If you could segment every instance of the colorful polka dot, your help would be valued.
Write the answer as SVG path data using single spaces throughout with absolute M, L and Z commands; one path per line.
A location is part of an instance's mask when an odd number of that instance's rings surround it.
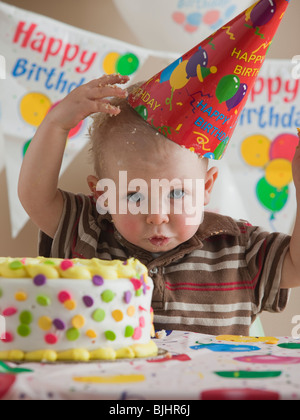
M 16 260 L 14 261 L 9 264 L 9 268 L 12 270 L 17 270 L 23 268 L 23 265 L 21 261 Z
M 85 306 L 89 308 L 93 306 L 94 302 L 93 298 L 89 296 L 84 296 L 82 299 Z
M 132 293 L 130 291 L 126 291 L 124 294 L 124 300 L 126 304 L 129 304 L 131 300 L 132 296 Z
M 138 328 L 135 328 L 133 336 L 134 341 L 135 340 L 139 340 L 141 338 L 142 334 L 142 329 L 140 327 L 136 327 Z
M 2 341 L 6 343 L 10 343 L 14 341 L 14 337 L 12 333 L 8 332 L 5 332 L 4 334 L 4 338 L 1 339 Z
M 140 278 L 141 278 L 141 281 L 147 284 L 148 282 L 148 277 L 146 273 L 145 273 L 143 274 L 142 274 Z
M 52 322 L 51 318 L 47 317 L 48 316 L 44 316 L 39 319 L 38 324 L 39 328 L 45 331 L 49 331 L 50 330 L 52 326 Z
M 115 297 L 115 293 L 112 291 L 108 289 L 109 290 L 105 290 L 101 295 L 102 300 L 107 303 L 111 302 L 114 298 Z
M 66 331 L 66 338 L 70 341 L 75 341 L 80 337 L 80 333 L 78 329 L 74 328 L 70 328 L 70 329 Z
M 134 316 L 135 312 L 135 307 L 133 306 L 129 306 L 127 310 L 127 315 L 130 317 Z
M 134 328 L 131 326 L 127 326 L 125 329 L 125 337 L 132 337 L 134 333 Z
M 64 330 L 66 327 L 65 323 L 62 320 L 58 319 L 54 319 L 53 321 L 53 325 L 54 325 L 56 329 L 60 330 Z
M 18 312 L 17 308 L 13 307 L 9 307 L 4 310 L 3 311 L 2 315 L 5 317 L 9 317 L 14 315 Z
M 97 335 L 95 331 L 90 329 L 91 330 L 86 331 L 86 336 L 92 339 L 98 338 L 97 337 Z
M 85 324 L 85 318 L 81 315 L 75 315 L 77 316 L 73 317 L 71 322 L 73 327 L 77 329 L 83 328 Z
M 27 293 L 22 291 L 18 292 L 15 295 L 15 300 L 21 302 L 26 301 L 28 297 Z
M 31 330 L 29 326 L 27 325 L 23 325 L 23 324 L 18 327 L 17 332 L 21 337 L 27 337 L 31 334 Z
M 51 260 L 46 260 L 45 262 L 44 260 L 44 265 L 48 265 L 55 266 L 55 262 Z
M 102 322 L 105 318 L 105 311 L 103 309 L 99 308 L 100 309 L 97 309 L 93 312 L 92 317 L 96 322 Z
M 51 305 L 51 300 L 48 296 L 42 295 L 40 295 L 36 297 L 36 302 L 41 306 L 46 307 Z
M 142 287 L 143 294 L 146 295 L 148 288 L 148 286 L 144 283 Z
M 104 284 L 104 280 L 102 276 L 98 275 L 95 275 L 92 280 L 93 284 L 96 286 L 102 286 Z
M 123 320 L 123 314 L 121 310 L 115 310 L 112 312 L 112 316 L 116 322 L 119 322 Z
M 116 334 L 112 331 L 105 331 L 105 335 L 106 339 L 110 341 L 114 341 L 116 338 Z
M 30 325 L 33 320 L 33 316 L 31 312 L 27 311 L 24 311 L 20 314 L 19 319 L 21 324 Z
M 71 311 L 75 309 L 76 307 L 77 306 L 75 301 L 73 300 L 67 300 L 64 302 L 64 306 L 66 309 Z
M 131 280 L 130 278 L 130 280 L 134 287 L 135 292 L 136 291 L 141 288 L 142 284 L 142 282 L 140 280 L 132 278 Z
M 73 267 L 74 265 L 72 261 L 70 260 L 65 260 L 61 262 L 60 267 L 63 271 L 65 271 Z
M 33 280 L 34 285 L 39 287 L 45 285 L 47 281 L 47 279 L 45 275 L 41 274 L 40 274 L 36 276 L 35 276 Z
M 69 292 L 65 291 L 61 291 L 58 295 L 58 299 L 60 303 L 63 303 L 67 301 L 67 300 L 71 300 L 72 298 L 71 294 Z
M 44 338 L 46 343 L 50 345 L 55 345 L 58 341 L 58 337 L 54 334 L 46 334 Z
M 139 318 L 139 326 L 142 328 L 144 328 L 146 324 L 145 322 L 145 318 L 143 316 Z

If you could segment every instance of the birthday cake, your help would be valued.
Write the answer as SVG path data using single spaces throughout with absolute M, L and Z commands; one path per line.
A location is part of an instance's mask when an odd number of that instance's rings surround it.
M 122 358 L 148 357 L 157 355 L 157 347 L 151 339 L 153 335 L 153 312 L 151 306 L 153 283 L 149 277 L 146 267 L 134 258 L 123 262 L 118 260 L 106 261 L 96 259 L 88 260 L 72 259 L 74 260 L 48 259 L 40 257 L 17 259 L 0 257 L 0 360 L 23 361 L 44 361 L 49 362 L 70 361 L 110 360 Z

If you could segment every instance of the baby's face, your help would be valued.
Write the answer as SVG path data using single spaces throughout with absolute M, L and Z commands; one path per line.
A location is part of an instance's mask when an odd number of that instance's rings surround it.
M 207 195 L 205 195 L 205 188 L 207 176 L 207 162 L 191 152 L 182 148 L 160 136 L 161 140 L 164 144 L 157 143 L 157 147 L 145 142 L 143 147 L 135 146 L 138 139 L 134 137 L 125 141 L 121 147 L 116 140 L 114 153 L 110 153 L 111 158 L 104 175 L 115 183 L 116 189 L 117 203 L 112 206 L 112 202 L 106 202 L 117 230 L 129 242 L 152 253 L 166 252 L 189 240 L 197 231 L 202 220 L 204 206 L 207 202 Z

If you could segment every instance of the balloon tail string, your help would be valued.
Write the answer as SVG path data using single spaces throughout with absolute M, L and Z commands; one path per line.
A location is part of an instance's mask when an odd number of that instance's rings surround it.
M 276 232 L 276 229 L 274 223 L 275 219 L 275 215 L 276 214 L 272 213 L 270 219 L 270 225 L 273 232 Z
M 172 111 L 172 106 L 174 93 L 174 89 L 172 87 L 171 96 L 171 97 L 166 99 L 165 103 L 167 104 L 165 105 L 170 105 L 170 111 Z

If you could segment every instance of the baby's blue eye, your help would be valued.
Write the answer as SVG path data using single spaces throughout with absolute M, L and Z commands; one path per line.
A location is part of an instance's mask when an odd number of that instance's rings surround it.
M 127 194 L 127 200 L 130 202 L 132 202 L 136 203 L 140 202 L 144 200 L 144 195 L 139 192 L 134 192 L 136 193 L 131 193 Z
M 181 199 L 185 196 L 185 192 L 181 189 L 174 189 L 174 190 L 170 192 L 169 197 L 169 198 L 174 199 L 176 200 Z

